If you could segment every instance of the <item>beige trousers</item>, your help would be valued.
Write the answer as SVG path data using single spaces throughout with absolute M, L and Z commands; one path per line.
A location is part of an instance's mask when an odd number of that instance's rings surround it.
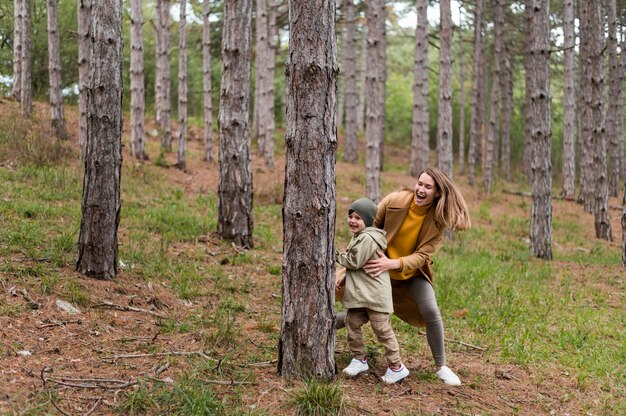
M 361 360 L 365 360 L 365 350 L 361 327 L 369 321 L 373 331 L 379 342 L 383 345 L 385 352 L 385 357 L 389 366 L 394 368 L 400 366 L 401 362 L 398 343 L 390 323 L 390 314 L 371 310 L 366 308 L 353 308 L 348 310 L 345 322 L 347 331 L 349 348 L 354 358 Z

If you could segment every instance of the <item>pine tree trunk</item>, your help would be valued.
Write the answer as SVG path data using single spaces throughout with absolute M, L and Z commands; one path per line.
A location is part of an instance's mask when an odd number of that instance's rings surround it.
M 623 149 L 624 142 L 623 129 L 619 128 L 618 123 L 623 124 L 623 117 L 624 97 L 623 92 L 624 68 L 621 64 L 617 51 L 618 44 L 617 37 L 617 29 L 616 0 L 608 0 L 608 12 L 609 28 L 607 49 L 609 53 L 608 65 L 609 77 L 608 102 L 605 119 L 606 127 L 606 136 L 608 140 L 608 162 L 609 196 L 618 197 L 621 180 L 621 168 L 624 162 Z M 622 55 L 626 52 L 622 49 Z
M 573 0 L 563 0 L 564 62 L 563 132 L 562 179 L 563 180 L 561 193 L 563 197 L 570 198 L 575 195 L 575 118 L 576 114 L 575 101 L 576 94 L 575 89 L 575 58 L 574 5 Z
M 367 99 L 366 132 L 366 196 L 375 202 L 379 201 L 380 197 L 381 145 L 384 128 L 384 107 L 381 101 L 382 97 L 381 55 L 380 51 L 382 38 L 380 19 L 384 19 L 384 15 L 380 15 L 385 0 L 369 0 L 367 10 L 368 40 L 367 58 L 368 66 L 366 78 Z
M 140 160 L 146 160 L 147 156 L 145 149 L 145 129 L 144 125 L 145 109 L 144 61 L 143 50 L 143 33 L 142 29 L 143 23 L 142 0 L 131 0 L 131 34 L 130 89 L 131 91 L 130 102 L 131 110 L 130 118 L 131 124 L 131 156 Z
M 291 0 L 289 4 L 290 26 L 289 51 L 286 67 L 288 102 L 286 141 L 285 188 L 283 214 L 283 269 L 281 330 L 278 353 L 278 373 L 284 377 L 306 380 L 312 378 L 331 379 L 335 372 L 335 336 L 333 310 L 334 296 L 334 255 L 335 203 L 335 162 L 337 146 L 336 127 L 336 90 L 338 71 L 334 27 L 335 2 L 331 0 Z
M 532 72 L 532 56 L 527 52 L 524 56 L 525 86 L 524 119 L 524 137 L 523 154 L 522 169 L 524 174 L 531 184 L 533 181 L 531 168 L 532 156 L 532 133 L 531 128 L 532 122 L 531 117 L 532 105 L 531 101 L 532 93 L 528 74 Z M 524 44 L 526 50 L 530 51 L 532 47 L 532 35 L 533 31 L 532 22 L 532 5 L 528 7 L 528 2 L 525 2 L 525 6 L 524 17 L 526 34 Z
M 249 123 L 250 93 L 250 72 L 251 0 L 232 0 L 224 3 L 224 24 L 222 44 L 222 76 L 218 122 L 219 128 L 219 147 L 218 218 L 217 231 L 221 238 L 233 241 L 237 246 L 249 248 L 253 246 L 252 200 L 253 192 L 250 151 Z
M 367 25 L 361 25 L 361 52 L 360 61 L 361 63 L 359 73 L 359 96 L 357 110 L 357 129 L 360 131 L 364 130 L 365 126 L 366 96 L 366 85 L 367 63 Z
M 622 231 L 622 266 L 626 267 L 626 181 L 624 187 L 623 204 L 623 208 L 621 221 Z
M 341 36 L 341 32 L 337 34 L 339 39 L 344 38 L 344 44 L 340 50 L 339 48 L 338 59 L 339 62 L 343 56 L 344 68 L 340 69 L 338 81 L 337 102 L 337 111 L 336 115 L 337 119 L 337 129 L 339 130 L 343 129 L 345 101 L 345 31 L 343 36 Z
M 22 45 L 21 70 L 21 97 L 20 102 L 22 111 L 25 116 L 30 117 L 32 113 L 32 60 L 31 19 L 31 0 L 22 0 L 22 11 L 23 9 L 21 27 L 22 31 L 20 37 Z
M 592 2 L 580 2 L 580 13 L 580 50 L 581 62 L 584 67 L 583 90 L 583 99 L 581 111 L 581 135 L 583 143 L 590 146 L 583 151 L 590 152 L 593 170 L 589 172 L 591 180 L 589 197 L 594 215 L 596 237 L 610 241 L 612 240 L 608 201 L 609 201 L 606 159 L 606 136 L 604 128 L 604 110 L 604 36 L 603 32 L 604 22 L 601 3 Z
M 512 81 L 513 73 L 511 67 L 511 62 L 507 48 L 503 44 L 503 52 L 501 66 L 501 107 L 502 111 L 501 126 L 501 156 L 502 170 L 506 179 L 511 181 L 510 154 L 510 136 L 513 95 L 513 86 Z
M 87 88 L 87 133 L 89 138 L 86 148 L 81 220 L 76 270 L 87 276 L 102 279 L 113 279 L 116 275 L 118 247 L 118 230 L 120 215 L 120 187 L 122 156 L 121 138 L 122 134 L 122 7 L 121 0 L 100 0 L 94 3 L 91 30 L 92 37 L 91 46 L 90 84 Z
M 212 89 L 211 66 L 211 52 L 210 23 L 209 19 L 210 13 L 210 0 L 204 0 L 203 5 L 203 36 L 202 40 L 203 62 L 203 104 L 204 126 L 204 161 L 213 162 L 213 130 Z
M 257 43 L 257 84 L 254 91 L 258 94 L 258 107 L 256 111 L 258 123 L 258 138 L 259 152 L 265 161 L 266 168 L 274 168 L 274 141 L 275 119 L 274 94 L 275 57 L 276 15 L 274 0 L 257 0 Z
M 458 52 L 459 68 L 459 145 L 458 168 L 459 174 L 463 174 L 465 170 L 465 84 L 464 49 L 462 31 L 459 31 L 459 48 Z
M 160 97 L 158 115 L 158 119 L 161 132 L 161 149 L 166 152 L 170 152 L 172 148 L 171 115 L 171 89 L 170 48 L 170 0 L 157 0 L 159 9 L 157 18 L 158 22 L 158 32 L 160 49 L 158 51 L 157 64 L 159 68 L 159 81 Z
M 346 162 L 352 163 L 356 163 L 358 159 L 357 136 L 357 90 L 356 67 L 357 54 L 356 53 L 356 34 L 355 11 L 353 0 L 344 0 L 345 30 L 344 56 L 345 88 L 346 97 L 345 116 L 345 153 L 344 158 Z
M 476 184 L 475 173 L 475 165 L 477 158 L 478 147 L 481 141 L 482 133 L 482 103 L 483 99 L 482 94 L 482 66 L 483 62 L 482 39 L 482 28 L 483 0 L 476 0 L 474 15 L 474 46 L 472 68 L 472 99 L 470 117 L 470 140 L 468 152 L 468 180 L 470 185 Z
M 66 130 L 63 103 L 61 91 L 62 87 L 60 49 L 60 38 L 58 30 L 57 0 L 47 0 L 48 38 L 48 54 L 51 112 L 51 122 L 53 130 L 59 139 L 67 139 L 68 135 Z
M 450 4 L 450 0 L 440 0 L 440 19 L 441 23 L 440 36 L 439 84 L 437 140 L 438 163 L 438 167 L 450 177 L 453 177 L 452 154 L 452 63 L 452 26 Z
M 387 13 L 386 0 L 382 0 L 380 7 L 379 21 L 380 29 L 380 36 L 379 53 L 380 57 L 379 60 L 380 88 L 379 92 L 380 96 L 379 101 L 381 104 L 381 118 L 382 116 L 379 139 L 380 141 L 379 156 L 379 164 L 381 173 L 384 169 L 385 120 L 386 106 L 386 91 L 387 69 L 386 65 L 387 49 L 386 21 Z
M 529 48 L 526 53 L 530 56 L 526 82 L 531 95 L 530 121 L 531 143 L 532 198 L 530 239 L 532 252 L 537 258 L 552 260 L 552 217 L 551 194 L 552 181 L 551 158 L 551 115 L 550 70 L 549 15 L 548 4 L 542 0 L 526 0 L 526 7 L 530 9 L 531 32 L 527 34 L 529 41 Z
M 187 32 L 186 23 L 186 0 L 180 0 L 179 36 L 179 57 L 178 80 L 178 136 L 177 168 L 184 171 L 187 166 L 186 162 L 187 150 L 187 138 L 186 134 L 187 126 L 187 62 L 186 39 Z
M 79 145 L 81 153 L 81 157 L 84 159 L 87 143 L 87 90 L 90 84 L 90 70 L 89 66 L 91 57 L 91 32 L 92 0 L 77 0 L 78 35 L 78 61 L 79 83 Z
M 14 0 L 14 16 L 13 49 L 13 76 L 12 95 L 16 101 L 21 101 L 21 68 L 22 46 L 21 33 L 22 29 L 23 5 L 22 7 L 23 0 Z
M 428 166 L 430 153 L 429 146 L 429 97 L 428 52 L 428 41 L 427 0 L 417 0 L 417 10 L 416 41 L 414 61 L 413 104 L 412 127 L 411 155 L 410 164 L 410 176 L 417 177 Z

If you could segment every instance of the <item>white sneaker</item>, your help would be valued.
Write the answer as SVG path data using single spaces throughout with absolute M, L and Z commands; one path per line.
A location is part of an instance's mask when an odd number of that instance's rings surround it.
M 401 381 L 409 375 L 409 370 L 402 364 L 399 370 L 395 370 L 388 368 L 385 374 L 382 378 L 382 381 L 388 384 L 393 384 Z
M 347 367 L 343 369 L 343 373 L 349 376 L 354 377 L 360 374 L 369 370 L 369 367 L 367 361 L 363 361 L 353 358 L 350 363 Z
M 458 386 L 462 384 L 459 378 L 450 368 L 446 366 L 442 366 L 436 374 L 438 378 L 442 380 L 445 384 L 454 386 Z

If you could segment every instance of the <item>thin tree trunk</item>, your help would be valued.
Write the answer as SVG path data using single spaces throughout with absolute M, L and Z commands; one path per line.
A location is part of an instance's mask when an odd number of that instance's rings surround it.
M 531 115 L 532 107 L 531 99 L 532 95 L 531 86 L 528 74 L 532 72 L 532 56 L 527 52 L 524 57 L 525 83 L 524 121 L 524 136 L 523 155 L 522 170 L 528 181 L 532 184 L 533 182 L 531 166 L 532 158 L 532 133 L 531 129 L 532 123 Z M 526 50 L 530 51 L 532 47 L 532 35 L 533 31 L 532 24 L 532 6 L 526 1 L 524 15 L 526 33 L 526 37 L 524 41 Z
M 357 110 L 357 127 L 359 131 L 364 130 L 365 126 L 366 92 L 367 57 L 367 25 L 361 25 L 361 54 L 360 58 L 361 63 L 359 73 L 359 96 Z
M 179 57 L 178 80 L 178 141 L 177 164 L 177 168 L 181 170 L 185 170 L 187 166 L 186 162 L 187 150 L 187 139 L 186 135 L 187 125 L 187 62 L 186 39 L 187 32 L 186 23 L 186 0 L 180 0 L 179 36 Z
M 416 39 L 414 61 L 413 102 L 413 115 L 410 169 L 410 175 L 416 177 L 428 166 L 429 162 L 429 87 L 428 64 L 428 29 L 427 12 L 428 0 L 417 0 L 417 12 Z
M 440 37 L 439 83 L 439 95 L 437 137 L 438 167 L 446 173 L 449 177 L 453 177 L 452 150 L 452 65 L 451 59 L 452 51 L 452 26 L 450 4 L 450 0 L 440 0 L 440 18 L 441 22 Z
M 472 69 L 472 98 L 470 118 L 470 140 L 468 152 L 468 180 L 470 185 L 476 184 L 475 173 L 475 166 L 477 149 L 481 139 L 482 125 L 482 64 L 482 28 L 483 0 L 476 0 L 474 15 L 474 47 Z
M 573 0 L 563 0 L 563 7 L 564 57 L 564 94 L 563 101 L 564 105 L 563 114 L 563 141 L 562 168 L 562 189 L 561 193 L 563 197 L 573 197 L 575 194 L 575 111 L 576 113 L 575 100 L 576 95 L 575 88 L 575 56 L 574 7 Z
M 145 109 L 144 59 L 143 52 L 143 33 L 142 29 L 143 23 L 142 0 L 131 0 L 131 57 L 130 68 L 131 110 L 131 156 L 140 160 L 146 160 L 147 156 L 145 149 L 145 129 L 144 125 Z
M 385 122 L 386 106 L 386 92 L 387 70 L 386 63 L 387 51 L 386 19 L 387 15 L 386 0 L 382 0 L 380 7 L 380 17 L 379 21 L 380 29 L 380 36 L 379 53 L 380 57 L 379 61 L 380 87 L 379 92 L 380 96 L 379 101 L 381 104 L 381 123 L 379 139 L 380 140 L 379 155 L 380 160 L 379 164 L 381 173 L 384 169 Z
M 356 49 L 356 34 L 355 11 L 353 0 L 344 0 L 345 31 L 344 54 L 344 62 L 346 102 L 345 115 L 345 151 L 344 158 L 346 162 L 352 163 L 356 163 L 358 159 L 357 138 L 357 90 L 356 67 L 357 56 Z
M 204 0 L 203 5 L 203 36 L 202 41 L 203 63 L 203 98 L 204 132 L 204 161 L 213 162 L 213 125 L 212 102 L 212 89 L 211 66 L 211 52 L 210 23 L 209 19 L 210 13 L 210 0 Z
M 548 4 L 542 0 L 527 0 L 526 7 L 530 9 L 531 32 L 526 35 L 529 39 L 529 48 L 526 53 L 530 56 L 529 65 L 530 72 L 526 73 L 527 82 L 531 96 L 530 122 L 531 142 L 532 199 L 530 240 L 532 252 L 537 258 L 552 260 L 552 217 L 551 194 L 552 181 L 551 160 L 551 113 L 550 72 L 549 13 Z
M 609 196 L 618 197 L 621 180 L 621 168 L 624 162 L 623 149 L 624 140 L 623 129 L 619 128 L 618 123 L 623 124 L 623 114 L 624 99 L 623 90 L 624 68 L 621 64 L 617 51 L 618 44 L 617 35 L 617 23 L 616 0 L 608 0 L 608 26 L 609 30 L 607 47 L 609 54 L 608 64 L 609 78 L 608 102 L 605 121 L 606 125 L 606 133 L 608 141 L 608 162 Z M 626 53 L 623 48 L 621 54 Z
M 344 67 L 340 71 L 338 80 L 337 103 L 337 111 L 336 115 L 337 119 L 337 126 L 338 130 L 343 129 L 344 123 L 345 94 L 345 32 L 343 37 L 339 32 L 339 39 L 344 38 L 344 46 L 340 50 L 338 58 L 339 61 L 343 56 Z
M 274 168 L 274 141 L 275 119 L 274 94 L 275 57 L 276 15 L 274 0 L 257 0 L 257 69 L 257 84 L 254 91 L 258 94 L 258 107 L 256 111 L 258 123 L 258 137 L 259 153 L 263 157 L 268 168 Z
M 335 336 L 333 310 L 334 296 L 334 260 L 335 198 L 335 162 L 337 145 L 336 128 L 336 90 L 338 71 L 334 27 L 335 2 L 331 0 L 290 0 L 290 20 L 289 56 L 286 67 L 288 102 L 286 141 L 285 186 L 283 213 L 283 269 L 281 331 L 278 349 L 278 372 L 281 376 L 306 380 L 312 378 L 329 379 L 335 375 Z
M 89 138 L 86 148 L 81 220 L 76 270 L 84 275 L 101 279 L 113 279 L 116 275 L 118 244 L 118 230 L 120 215 L 120 187 L 122 156 L 121 138 L 122 134 L 122 4 L 121 0 L 98 0 L 93 7 L 91 34 L 91 47 L 90 84 L 87 89 L 87 133 Z
M 61 139 L 67 139 L 68 135 L 65 124 L 63 101 L 61 91 L 62 87 L 60 49 L 60 38 L 58 30 L 57 0 L 47 0 L 48 36 L 48 53 L 50 89 L 51 119 L 52 128 L 56 135 Z
M 22 6 L 23 10 L 21 26 L 22 30 L 21 35 L 22 50 L 21 65 L 21 97 L 20 101 L 22 111 L 25 116 L 30 117 L 32 113 L 32 64 L 31 60 L 32 56 L 31 33 L 31 0 L 22 0 Z
M 159 79 L 160 93 L 159 114 L 158 118 L 161 131 L 161 149 L 169 153 L 172 149 L 171 116 L 171 89 L 170 48 L 170 0 L 157 0 L 160 4 L 158 18 L 158 32 L 160 49 L 157 57 L 160 75 Z
M 77 14 L 78 20 L 78 61 L 79 83 L 79 145 L 81 153 L 81 157 L 84 159 L 87 143 L 87 90 L 90 84 L 91 35 L 92 0 L 78 0 L 77 6 L 78 10 Z
M 623 208 L 621 221 L 622 231 L 622 266 L 626 267 L 626 181 L 624 187 L 623 204 Z
M 218 122 L 219 128 L 219 152 L 218 215 L 217 231 L 221 238 L 232 241 L 238 246 L 250 248 L 253 246 L 253 232 L 252 205 L 253 189 L 250 152 L 249 120 L 250 102 L 250 70 L 251 0 L 232 0 L 224 3 L 224 22 L 222 46 L 222 76 Z
M 22 47 L 21 31 L 22 31 L 23 4 L 23 0 L 14 0 L 14 11 L 13 54 L 13 76 L 12 95 L 16 101 L 21 101 L 21 69 Z
M 459 30 L 459 48 L 458 52 L 459 68 L 459 144 L 458 167 L 459 174 L 463 174 L 465 170 L 465 79 L 464 56 L 464 48 L 463 43 L 462 30 Z
M 513 72 L 511 68 L 511 61 L 505 45 L 502 56 L 501 79 L 501 107 L 502 111 L 501 126 L 501 160 L 504 176 L 507 180 L 511 180 L 510 155 L 510 135 L 513 97 L 513 87 L 512 82 Z

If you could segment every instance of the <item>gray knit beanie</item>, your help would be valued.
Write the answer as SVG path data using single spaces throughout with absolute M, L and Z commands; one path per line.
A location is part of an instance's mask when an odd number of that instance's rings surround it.
M 367 198 L 362 198 L 353 202 L 349 207 L 348 212 L 348 216 L 354 211 L 356 211 L 362 219 L 366 227 L 369 227 L 373 225 L 377 210 L 377 206 L 374 202 Z

